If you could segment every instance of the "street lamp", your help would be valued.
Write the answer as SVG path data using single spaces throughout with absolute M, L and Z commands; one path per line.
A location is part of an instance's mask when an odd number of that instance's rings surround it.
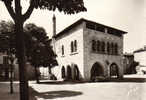
M 13 63 L 14 63 L 15 56 L 16 55 L 12 54 L 12 52 L 14 48 L 11 47 L 10 42 L 10 37 L 9 36 L 5 36 L 6 40 L 7 38 L 8 43 L 9 47 L 8 45 L 7 52 L 8 58 L 10 62 L 10 93 L 13 94 L 14 93 L 13 86 L 13 71 L 14 67 Z

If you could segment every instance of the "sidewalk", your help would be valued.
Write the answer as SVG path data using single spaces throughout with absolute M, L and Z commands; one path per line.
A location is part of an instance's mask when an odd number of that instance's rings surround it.
M 13 84 L 14 88 L 14 94 L 10 94 L 10 88 L 9 90 L 10 87 L 9 82 L 0 82 L 0 100 L 19 100 L 19 85 L 18 87 L 19 84 L 18 83 L 14 83 L 14 86 Z
M 30 100 L 146 100 L 146 75 L 125 75 L 124 79 L 120 81 L 101 82 L 94 82 L 89 83 L 87 82 L 83 83 L 79 83 L 61 82 L 57 81 L 41 80 L 41 82 L 40 84 L 36 84 L 35 81 L 30 81 L 29 84 L 30 88 L 29 89 Z M 19 100 L 19 82 L 15 82 L 14 85 L 14 94 L 10 94 L 9 87 L 10 86 L 9 82 L 0 82 L 0 100 Z
M 0 82 L 0 100 L 19 100 L 19 82 L 14 82 L 13 85 L 14 93 L 12 94 L 10 94 L 10 82 Z M 30 100 L 36 100 L 34 96 L 34 92 L 35 93 L 31 87 L 29 88 Z

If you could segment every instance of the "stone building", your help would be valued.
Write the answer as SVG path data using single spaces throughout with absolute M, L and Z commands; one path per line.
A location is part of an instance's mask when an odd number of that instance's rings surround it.
M 122 78 L 123 76 L 123 62 L 122 58 L 123 52 L 123 36 L 126 32 L 121 30 L 104 25 L 91 21 L 82 18 L 77 21 L 62 31 L 60 33 L 56 34 L 56 19 L 57 18 L 53 17 L 54 25 L 53 23 L 54 31 L 54 35 L 52 39 L 53 48 L 57 55 L 57 59 L 59 66 L 54 68 L 52 71 L 56 75 L 58 79 L 77 80 L 85 80 L 83 81 L 95 80 L 95 78 L 100 77 L 109 78 L 113 76 L 117 76 L 118 78 Z

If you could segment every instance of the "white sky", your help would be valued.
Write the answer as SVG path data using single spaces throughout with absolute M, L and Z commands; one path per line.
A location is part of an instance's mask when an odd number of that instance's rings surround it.
M 146 45 L 146 30 L 144 30 L 144 29 L 146 25 L 146 11 L 143 10 L 146 10 L 146 0 L 84 0 L 85 5 L 88 11 L 87 12 L 83 12 L 75 15 L 65 15 L 62 13 L 57 12 L 59 11 L 52 12 L 47 10 L 44 11 L 40 10 L 34 10 L 30 18 L 27 22 L 35 23 L 36 25 L 44 27 L 48 33 L 49 36 L 52 36 L 52 19 L 53 13 L 56 15 L 57 25 L 57 32 L 61 31 L 69 25 L 81 18 L 86 18 L 93 21 L 97 22 L 114 27 L 128 32 L 129 33 L 124 36 L 124 52 L 132 52 L 132 51 L 142 47 L 145 45 Z M 2 2 L 0 2 L 0 20 L 9 20 L 11 19 L 7 11 Z M 26 3 L 23 7 L 27 8 Z M 26 10 L 25 8 L 24 11 Z M 27 1 L 29 0 L 25 0 Z

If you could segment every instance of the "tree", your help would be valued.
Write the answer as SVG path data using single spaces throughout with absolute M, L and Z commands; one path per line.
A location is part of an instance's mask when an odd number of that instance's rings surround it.
M 8 56 L 7 57 L 10 62 L 10 70 L 11 74 L 10 77 L 11 75 L 10 82 L 10 92 L 12 95 L 13 91 L 13 78 L 12 80 L 13 76 L 12 77 L 13 69 L 14 61 L 15 57 L 14 59 L 15 50 L 14 43 L 15 45 L 14 40 L 14 25 L 10 20 L 9 22 L 1 21 L 0 24 L 0 52 L 7 53 Z M 6 64 L 7 66 L 4 67 L 8 67 L 8 65 L 9 64 Z
M 36 82 L 39 83 L 39 76 L 37 72 L 37 68 L 41 66 L 50 68 L 56 65 L 57 65 L 56 56 L 52 49 L 52 47 L 50 45 L 49 41 L 49 37 L 48 37 L 46 32 L 45 31 L 42 27 L 39 27 L 33 24 L 27 24 L 26 26 L 25 24 L 24 30 L 25 30 L 27 35 L 31 37 L 28 37 L 26 38 L 30 40 L 27 40 L 26 45 L 26 54 L 28 59 L 29 57 L 28 61 L 35 67 L 35 70 Z
M 83 0 L 29 0 L 30 4 L 28 8 L 24 14 L 22 14 L 22 9 L 23 9 L 21 4 L 22 4 L 21 0 L 0 0 L 3 1 L 10 15 L 14 21 L 15 25 L 16 41 L 16 51 L 18 59 L 19 69 L 20 88 L 20 100 L 29 100 L 28 89 L 28 83 L 27 78 L 25 74 L 26 70 L 25 66 L 26 62 L 25 53 L 25 45 L 24 36 L 23 27 L 24 23 L 30 16 L 34 9 L 38 9 L 38 8 L 42 9 L 46 9 L 54 11 L 57 9 L 61 12 L 63 11 L 66 14 L 73 14 L 78 13 L 82 11 L 86 11 L 86 8 L 84 6 Z M 14 1 L 14 5 L 13 3 Z

